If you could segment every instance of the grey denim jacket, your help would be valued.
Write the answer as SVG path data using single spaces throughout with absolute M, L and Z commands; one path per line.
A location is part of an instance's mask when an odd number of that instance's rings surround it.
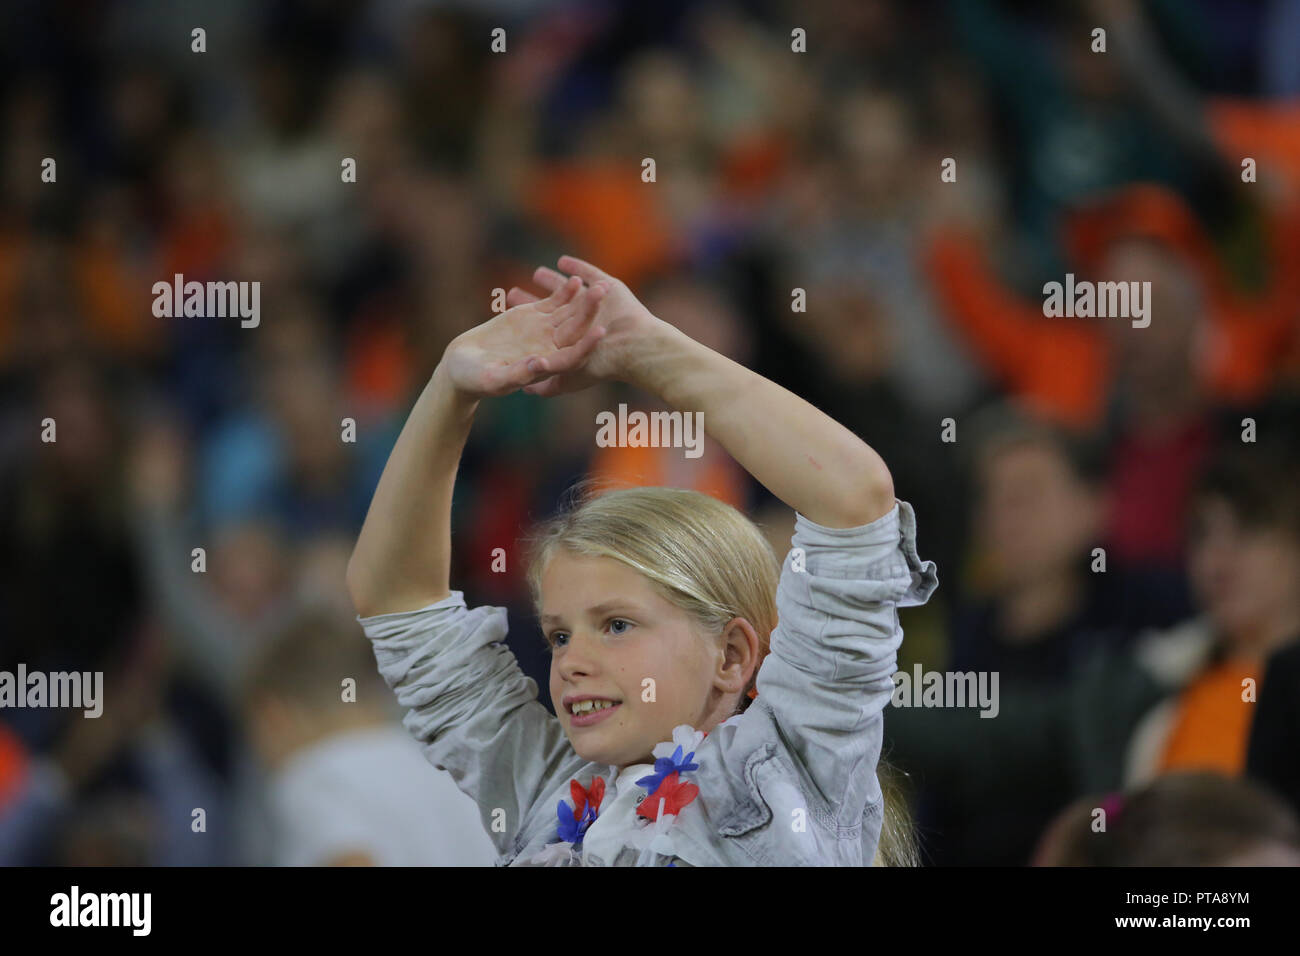
M 924 604 L 938 584 L 934 563 L 918 558 L 914 511 L 899 499 L 891 512 L 862 527 L 832 530 L 797 514 L 792 549 L 784 560 L 776 597 L 779 620 L 757 678 L 757 697 L 744 712 L 713 728 L 696 752 L 698 796 L 681 811 L 669 831 L 674 852 L 656 858 L 656 863 L 678 865 L 871 865 L 882 827 L 883 797 L 876 773 L 902 632 L 896 608 Z M 596 775 L 614 783 L 611 767 L 585 761 L 574 752 L 558 720 L 539 702 L 537 684 L 523 674 L 506 643 L 506 609 L 488 606 L 467 608 L 461 591 L 419 610 L 358 618 L 375 651 L 380 673 L 407 711 L 404 721 L 431 763 L 449 772 L 461 790 L 477 802 L 484 826 L 502 855 L 497 865 L 521 865 L 556 840 L 557 802 L 568 799 L 571 778 L 588 787 Z M 632 865 L 639 854 L 628 846 L 610 860 L 586 852 L 584 865 Z

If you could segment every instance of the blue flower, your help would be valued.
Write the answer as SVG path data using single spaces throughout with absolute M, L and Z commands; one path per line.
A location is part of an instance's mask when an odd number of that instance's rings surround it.
M 654 764 L 654 773 L 641 778 L 636 781 L 636 786 L 645 787 L 651 793 L 658 789 L 665 777 L 674 772 L 681 774 L 699 769 L 699 765 L 690 762 L 694 756 L 694 751 L 683 756 L 683 748 L 679 745 L 674 750 L 671 756 L 657 758 Z
M 576 846 L 580 845 L 587 829 L 597 816 L 590 806 L 586 808 L 580 819 L 575 819 L 573 807 L 561 799 L 557 806 L 557 815 L 558 819 L 557 834 L 560 841 L 572 844 Z

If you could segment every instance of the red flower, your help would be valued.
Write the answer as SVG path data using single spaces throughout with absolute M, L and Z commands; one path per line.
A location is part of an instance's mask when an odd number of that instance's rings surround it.
M 658 820 L 660 815 L 659 804 L 663 801 L 663 814 L 676 815 L 699 794 L 699 788 L 694 783 L 680 782 L 678 772 L 674 771 L 663 778 L 658 788 L 643 799 L 637 809 L 637 814 L 653 821 Z
M 576 779 L 572 779 L 570 784 L 571 796 L 574 806 L 574 820 L 580 820 L 588 803 L 590 804 L 593 814 L 597 814 L 604 795 L 606 782 L 602 777 L 597 776 L 593 780 L 590 788 L 584 789 Z

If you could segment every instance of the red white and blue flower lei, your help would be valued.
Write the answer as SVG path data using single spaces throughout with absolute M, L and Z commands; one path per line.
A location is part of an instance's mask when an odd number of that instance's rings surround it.
M 637 865 L 651 864 L 657 855 L 671 852 L 665 834 L 680 813 L 699 794 L 699 787 L 684 776 L 699 769 L 699 765 L 693 762 L 696 750 L 707 735 L 684 724 L 674 728 L 672 740 L 655 745 L 651 755 L 655 757 L 652 773 L 638 779 L 636 785 L 648 791 L 637 806 L 636 814 L 644 823 L 629 839 L 627 844 L 639 850 Z M 595 776 L 589 787 L 583 787 L 575 778 L 569 782 L 572 804 L 562 799 L 557 804 L 557 840 L 533 857 L 533 862 L 543 865 L 575 865 L 579 863 L 583 837 L 597 818 L 607 785 L 604 778 Z

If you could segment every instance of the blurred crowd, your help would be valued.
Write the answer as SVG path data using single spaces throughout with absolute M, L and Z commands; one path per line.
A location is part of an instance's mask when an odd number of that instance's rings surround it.
M 242 0 L 18 0 L 0 11 L 0 177 L 0 670 L 104 671 L 103 717 L 51 709 L 0 710 L 0 862 L 7 864 L 491 863 L 491 850 L 448 776 L 423 762 L 377 676 L 343 585 L 345 565 L 382 466 L 414 399 L 452 337 L 489 317 L 493 295 L 572 252 L 624 280 L 658 317 L 807 398 L 879 450 L 917 513 L 921 555 L 937 561 L 942 586 L 928 606 L 906 612 L 901 667 L 1000 673 L 1000 716 L 968 710 L 890 708 L 885 758 L 905 772 L 926 863 L 1300 862 L 1300 151 L 1300 0 L 1081 0 L 1047 5 L 1009 0 L 734 0 L 730 2 Z M 614 383 L 550 401 L 518 394 L 482 403 L 462 464 L 454 507 L 453 588 L 511 613 L 511 646 L 546 698 L 548 662 L 514 544 L 581 477 L 698 488 L 746 510 L 786 553 L 794 516 L 711 441 L 699 460 L 664 449 L 595 447 L 595 413 L 653 398 Z M 1151 283 L 1151 320 L 1043 317 L 1042 285 L 1066 276 Z M 152 285 L 180 273 L 190 282 L 260 280 L 262 320 L 154 316 Z M 1101 805 L 1130 835 L 1102 855 L 1087 838 Z

